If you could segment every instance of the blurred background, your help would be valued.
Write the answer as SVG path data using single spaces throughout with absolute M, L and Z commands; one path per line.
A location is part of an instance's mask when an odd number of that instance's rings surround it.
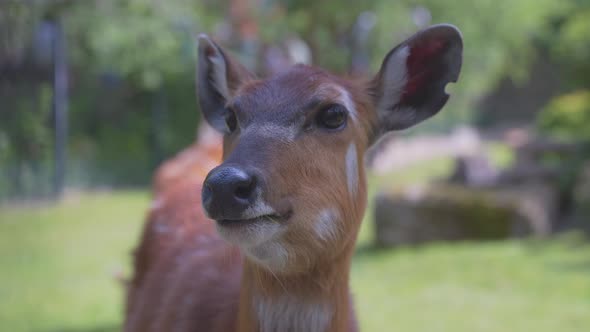
M 369 204 L 353 266 L 352 284 L 362 331 L 588 331 L 590 324 L 590 247 L 587 236 L 590 222 L 590 0 L 368 0 L 364 1 L 342 0 L 85 0 L 2 0 L 0 8 L 0 331 L 107 332 L 120 330 L 124 290 L 117 280 L 129 275 L 130 252 L 136 243 L 149 204 L 152 174 L 160 163 L 195 142 L 200 121 L 194 90 L 195 42 L 197 34 L 205 31 L 260 75 L 272 74 L 296 62 L 313 63 L 340 74 L 359 76 L 374 74 L 387 51 L 414 32 L 431 24 L 449 22 L 463 30 L 464 64 L 459 82 L 449 87 L 452 97 L 442 113 L 418 128 L 389 137 L 368 156 L 370 192 Z

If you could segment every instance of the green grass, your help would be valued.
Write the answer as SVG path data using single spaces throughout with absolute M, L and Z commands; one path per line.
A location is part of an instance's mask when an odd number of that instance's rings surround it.
M 118 272 L 127 268 L 130 261 L 130 250 L 135 244 L 148 201 L 146 193 L 130 192 L 118 192 L 106 194 L 84 194 L 76 198 L 70 198 L 56 206 L 45 207 L 39 206 L 0 207 L 0 331 L 16 332 L 20 331 L 53 332 L 63 331 L 82 332 L 116 331 L 121 320 L 122 306 L 122 289 L 113 276 Z
M 587 331 L 590 326 L 590 246 L 569 238 L 550 241 L 510 241 L 491 243 L 436 244 L 420 248 L 404 248 L 393 251 L 379 251 L 363 250 L 358 253 L 352 270 L 352 284 L 363 331 L 461 331 L 496 332 L 511 331 L 562 332 Z
M 590 326 L 590 246 L 575 236 L 564 236 L 551 240 L 506 241 L 483 243 L 437 244 L 421 247 L 390 250 L 375 250 L 369 245 L 372 234 L 371 224 L 366 221 L 362 230 L 352 272 L 352 284 L 358 313 L 363 331 L 380 331 L 428 332 L 435 331 L 468 332 L 507 331 L 564 332 L 587 331 Z M 136 243 L 144 214 L 148 204 L 148 195 L 142 192 L 114 192 L 95 194 L 82 194 L 55 206 L 38 206 L 0 207 L 0 331 L 71 332 L 117 332 L 122 316 L 122 290 L 112 276 L 121 269 L 128 271 L 130 250 Z M 407 183 L 432 175 L 443 175 L 451 168 L 447 160 L 413 168 L 409 173 L 370 178 L 373 194 L 380 183 Z

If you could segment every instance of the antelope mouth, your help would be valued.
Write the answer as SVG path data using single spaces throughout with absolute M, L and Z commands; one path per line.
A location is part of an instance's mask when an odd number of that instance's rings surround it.
M 284 232 L 286 228 L 286 221 L 291 217 L 291 213 L 286 214 L 272 214 L 262 215 L 257 217 L 244 219 L 224 219 L 216 220 L 216 227 L 219 235 L 228 242 L 244 249 L 256 247 L 264 243 L 278 239 Z
M 246 226 L 262 222 L 267 222 L 276 223 L 281 222 L 287 219 L 283 216 L 278 214 L 269 214 L 247 219 L 222 219 L 216 221 L 218 225 L 226 227 L 233 227 L 231 228 Z

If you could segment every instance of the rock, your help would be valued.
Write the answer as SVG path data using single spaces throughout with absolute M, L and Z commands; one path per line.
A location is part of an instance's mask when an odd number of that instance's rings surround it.
M 482 240 L 491 239 L 499 239 L 516 236 L 532 235 L 547 235 L 551 229 L 551 221 L 555 213 L 554 194 L 550 188 L 532 185 L 502 190 L 488 190 L 468 188 L 462 186 L 437 184 L 428 186 L 416 186 L 381 193 L 376 197 L 375 212 L 376 245 L 383 247 L 410 244 L 418 244 L 433 241 Z
M 483 154 L 472 154 L 474 155 L 460 156 L 455 159 L 455 163 L 453 171 L 448 181 L 455 184 L 461 184 L 470 187 L 477 187 L 490 186 L 496 183 L 498 179 L 499 172 L 492 164 L 488 157 Z

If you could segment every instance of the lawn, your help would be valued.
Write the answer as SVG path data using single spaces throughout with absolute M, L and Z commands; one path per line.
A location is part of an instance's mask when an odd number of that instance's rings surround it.
M 116 331 L 121 320 L 122 304 L 122 289 L 115 279 L 116 274 L 128 269 L 130 258 L 129 254 L 137 239 L 144 212 L 148 205 L 148 194 L 141 192 L 116 192 L 71 196 L 58 206 L 27 206 L 0 208 L 0 331 L 15 332 L 24 331 L 47 332 L 105 332 Z
M 507 241 L 483 243 L 437 244 L 416 248 L 401 248 L 393 250 L 375 250 L 370 245 L 372 232 L 370 223 L 365 223 L 360 237 L 359 246 L 352 270 L 352 286 L 363 331 L 394 331 L 415 332 L 448 331 L 455 332 L 558 331 L 563 332 L 588 331 L 590 324 L 590 245 L 574 234 L 569 234 L 550 240 Z M 144 213 L 149 203 L 149 195 L 143 192 L 117 191 L 108 193 L 89 193 L 69 196 L 64 202 L 53 206 L 3 206 L 0 211 L 0 331 L 71 332 L 117 332 L 122 316 L 122 290 L 113 277 L 121 271 L 128 274 L 129 254 L 137 239 Z M 428 169 L 415 169 L 403 179 L 421 178 L 421 172 L 444 173 L 448 164 L 431 164 Z M 371 178 L 372 183 L 378 183 L 380 178 Z

